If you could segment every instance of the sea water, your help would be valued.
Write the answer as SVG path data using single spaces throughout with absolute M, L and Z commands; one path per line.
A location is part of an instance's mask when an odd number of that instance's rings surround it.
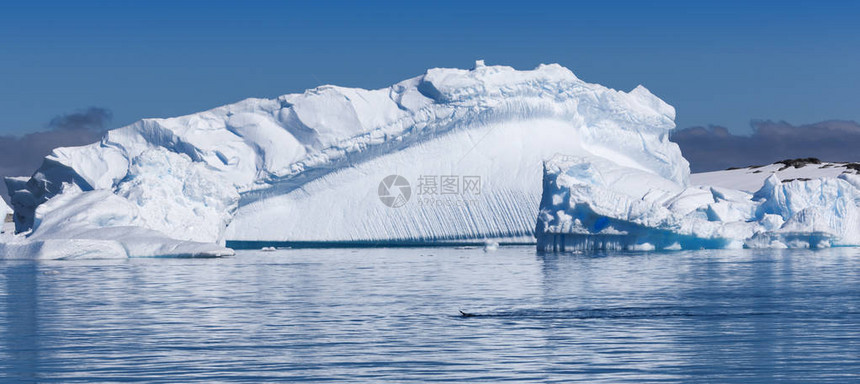
M 539 254 L 531 247 L 502 247 L 497 250 L 442 248 L 300 249 L 269 252 L 241 251 L 234 257 L 219 259 L 149 259 L 56 261 L 0 261 L 0 380 L 11 382 L 102 382 L 106 381 L 199 382 L 349 381 L 356 382 L 494 381 L 595 382 L 856 382 L 860 377 L 860 250 L 850 248 L 818 250 L 758 250 Z

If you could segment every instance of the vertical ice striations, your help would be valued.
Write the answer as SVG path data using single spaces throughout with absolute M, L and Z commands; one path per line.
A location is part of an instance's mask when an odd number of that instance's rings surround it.
M 558 152 L 606 160 L 686 186 L 689 169 L 677 146 L 667 140 L 667 132 L 674 128 L 674 109 L 641 86 L 627 93 L 584 82 L 560 65 L 542 65 L 530 71 L 517 71 L 510 67 L 477 65 L 473 70 L 431 68 L 423 75 L 377 91 L 326 86 L 273 99 L 249 99 L 196 114 L 166 119 L 147 119 L 109 132 L 100 142 L 81 147 L 56 149 L 29 180 L 9 179 L 17 229 L 33 237 L 48 236 L 38 223 L 39 207 L 63 194 L 109 193 L 137 208 L 128 224 L 155 231 L 178 240 L 221 242 L 225 240 L 317 241 L 414 241 L 449 239 L 532 238 L 541 191 L 542 161 Z M 382 204 L 378 195 L 379 182 L 388 175 L 400 175 L 410 183 L 412 194 L 406 204 L 395 209 Z M 441 193 L 442 177 L 457 178 L 457 193 Z M 464 192 L 466 178 L 479 179 L 480 187 Z M 111 227 L 110 222 L 84 220 L 88 227 Z M 432 193 L 425 181 L 436 177 L 440 189 Z M 195 230 L 186 230 L 182 223 L 191 221 Z
M 293 171 L 270 176 L 262 187 L 244 193 L 241 207 L 227 231 L 232 240 L 413 242 L 497 238 L 505 240 L 531 240 L 534 228 L 533 219 L 538 206 L 542 160 L 559 152 L 608 157 L 680 183 L 686 183 L 687 165 L 676 146 L 665 139 L 666 132 L 673 128 L 674 110 L 641 87 L 629 94 L 582 82 L 566 69 L 553 64 L 530 71 L 516 71 L 507 67 L 477 67 L 473 70 L 431 69 L 422 77 L 392 86 L 392 100 L 411 113 L 375 130 L 340 142 L 295 164 Z M 414 193 L 411 201 L 395 209 L 381 204 L 377 195 L 379 182 L 389 175 L 399 175 L 410 181 Z M 461 190 L 449 195 L 435 190 L 427 194 L 423 182 L 428 177 L 439 182 L 446 177 L 462 182 L 467 177 L 480 179 L 480 192 L 467 194 Z

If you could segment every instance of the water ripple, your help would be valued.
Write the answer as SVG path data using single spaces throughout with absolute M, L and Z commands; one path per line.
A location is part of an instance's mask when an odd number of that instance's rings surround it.
M 0 382 L 329 382 L 524 381 L 557 382 L 850 382 L 860 374 L 860 286 L 858 250 L 846 249 L 815 251 L 711 251 L 656 253 L 602 253 L 575 255 L 537 255 L 530 247 L 503 248 L 493 253 L 467 249 L 399 249 L 244 251 L 228 259 L 185 259 L 22 262 L 0 261 Z

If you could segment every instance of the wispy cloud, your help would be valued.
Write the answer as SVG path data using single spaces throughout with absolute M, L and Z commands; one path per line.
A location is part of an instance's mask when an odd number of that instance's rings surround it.
M 103 108 L 91 107 L 88 109 L 74 113 L 58 116 L 52 119 L 48 124 L 49 130 L 58 131 L 76 131 L 81 130 L 100 131 L 104 131 L 107 125 L 112 118 L 112 111 Z
M 47 125 L 46 130 L 18 137 L 14 136 L 0 136 L 0 177 L 13 176 L 30 176 L 41 164 L 44 157 L 57 147 L 84 145 L 98 141 L 104 133 L 112 117 L 112 113 L 108 109 L 92 107 L 88 109 L 55 117 Z M 5 183 L 0 182 L 0 194 L 8 199 Z
M 733 135 L 723 126 L 693 127 L 679 130 L 672 133 L 671 140 L 679 144 L 684 155 L 690 162 L 692 172 L 698 172 L 769 163 L 789 158 L 808 157 L 815 157 L 828 161 L 860 161 L 860 126 L 857 122 L 833 120 L 811 124 L 795 126 L 785 122 L 763 121 L 757 120 L 750 122 L 754 132 L 749 136 Z

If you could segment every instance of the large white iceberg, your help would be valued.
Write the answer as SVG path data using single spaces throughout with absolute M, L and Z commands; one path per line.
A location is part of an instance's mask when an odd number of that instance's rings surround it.
M 273 99 L 250 99 L 197 114 L 167 119 L 147 119 L 110 132 L 98 143 L 81 147 L 56 149 L 30 179 L 8 178 L 18 231 L 24 234 L 17 249 L 25 249 L 33 241 L 80 239 L 115 241 L 127 256 L 152 256 L 161 251 L 141 247 L 140 237 L 152 239 L 154 235 L 191 244 L 177 249 L 193 256 L 201 244 L 224 244 L 229 241 L 278 242 L 416 243 L 446 241 L 534 241 L 534 221 L 541 195 L 542 161 L 559 152 L 609 161 L 679 184 L 687 183 L 688 167 L 676 145 L 668 141 L 668 132 L 674 128 L 674 109 L 641 86 L 627 93 L 582 81 L 560 65 L 542 65 L 531 71 L 478 64 L 473 70 L 431 68 L 425 74 L 377 91 L 326 86 Z M 388 189 L 380 187 L 384 179 L 397 175 L 404 181 L 395 192 L 401 198 L 395 208 L 384 203 Z M 198 254 L 219 254 L 227 251 L 203 247 Z
M 632 249 L 761 246 L 821 246 L 857 244 L 856 181 L 847 177 L 794 184 L 770 180 L 755 194 L 718 187 L 690 186 L 688 164 L 667 134 L 674 128 L 674 109 L 641 86 L 627 93 L 584 82 L 560 65 L 543 65 L 525 72 L 502 66 L 485 66 L 480 62 L 471 70 L 437 68 L 384 89 L 370 90 L 325 86 L 272 99 L 249 99 L 196 114 L 166 119 L 148 119 L 108 132 L 101 141 L 87 146 L 55 149 L 31 178 L 7 178 L 18 234 L 0 240 L 0 255 L 11 257 L 66 258 L 91 257 L 219 256 L 233 254 L 227 246 L 255 246 L 320 242 L 348 244 L 420 244 L 444 242 L 538 242 L 542 249 L 628 248 Z

